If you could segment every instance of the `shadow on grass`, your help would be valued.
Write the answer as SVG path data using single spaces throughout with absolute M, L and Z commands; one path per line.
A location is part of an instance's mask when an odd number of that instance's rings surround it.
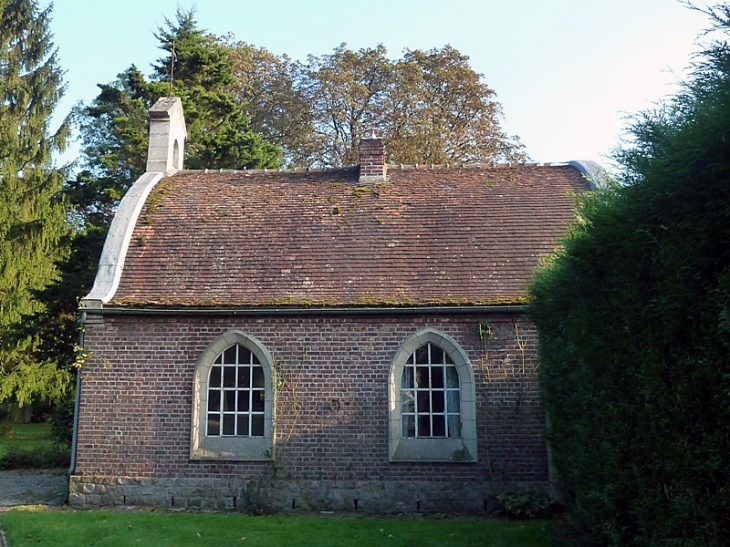
M 55 442 L 51 437 L 49 424 L 15 424 L 0 437 L 0 469 L 6 470 L 11 469 L 43 469 L 65 467 L 69 466 L 70 456 L 70 448 L 66 445 Z

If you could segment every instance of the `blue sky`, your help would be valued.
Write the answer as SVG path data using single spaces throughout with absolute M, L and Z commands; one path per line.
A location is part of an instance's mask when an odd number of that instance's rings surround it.
M 649 108 L 674 90 L 697 47 L 697 36 L 710 25 L 706 17 L 673 0 L 270 0 L 200 0 L 195 4 L 170 0 L 126 0 L 122 2 L 100 2 L 96 0 L 56 0 L 51 27 L 67 82 L 67 93 L 57 112 L 64 116 L 77 101 L 91 102 L 98 92 L 96 84 L 109 82 L 133 62 L 146 74 L 160 54 L 153 33 L 167 18 L 174 18 L 176 7 L 195 8 L 200 27 L 218 35 L 233 33 L 237 39 L 298 59 L 325 54 L 344 41 L 354 49 L 384 44 L 393 58 L 401 57 L 404 49 L 428 49 L 449 44 L 469 56 L 471 65 L 496 92 L 504 111 L 503 127 L 508 133 L 519 135 L 534 161 L 545 162 L 591 159 L 609 167 L 608 153 L 618 144 L 626 126 L 626 116 Z M 63 161 L 73 159 L 77 149 L 73 146 Z

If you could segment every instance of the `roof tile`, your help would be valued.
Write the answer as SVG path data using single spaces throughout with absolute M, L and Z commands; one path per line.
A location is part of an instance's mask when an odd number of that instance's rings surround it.
M 584 191 L 589 187 L 578 171 L 568 166 L 522 166 L 506 167 L 388 167 L 388 182 L 360 184 L 357 168 L 303 171 L 235 172 L 182 172 L 162 180 L 150 195 L 133 234 L 119 287 L 110 306 L 211 306 L 215 307 L 453 305 L 512 303 L 524 301 L 527 282 L 540 257 L 554 250 L 560 235 L 574 218 L 572 193 Z

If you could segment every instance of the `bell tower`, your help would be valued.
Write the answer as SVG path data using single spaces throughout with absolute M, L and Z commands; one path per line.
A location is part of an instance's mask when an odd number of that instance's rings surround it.
M 149 110 L 150 129 L 148 155 L 146 172 L 159 172 L 170 174 L 183 169 L 184 146 L 187 135 L 181 100 L 179 97 L 160 98 Z

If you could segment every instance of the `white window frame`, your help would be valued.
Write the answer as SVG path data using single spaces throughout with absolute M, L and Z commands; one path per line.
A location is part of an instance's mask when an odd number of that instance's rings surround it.
M 273 456 L 273 438 L 274 398 L 273 359 L 263 344 L 253 336 L 238 330 L 231 330 L 214 339 L 199 357 L 194 372 L 190 459 L 195 460 L 262 461 L 270 461 Z M 263 369 L 265 393 L 264 398 L 264 437 L 223 436 L 207 436 L 208 381 L 211 369 L 215 361 L 222 352 L 236 344 L 246 347 L 257 358 Z
M 453 338 L 430 327 L 418 331 L 403 342 L 395 354 L 390 368 L 389 381 L 389 458 L 391 462 L 477 462 L 477 454 L 475 387 L 473 370 L 465 352 Z M 403 437 L 401 407 L 401 383 L 404 367 L 407 361 L 416 350 L 427 343 L 437 346 L 447 353 L 456 367 L 459 377 L 461 416 L 461 438 L 423 438 Z

